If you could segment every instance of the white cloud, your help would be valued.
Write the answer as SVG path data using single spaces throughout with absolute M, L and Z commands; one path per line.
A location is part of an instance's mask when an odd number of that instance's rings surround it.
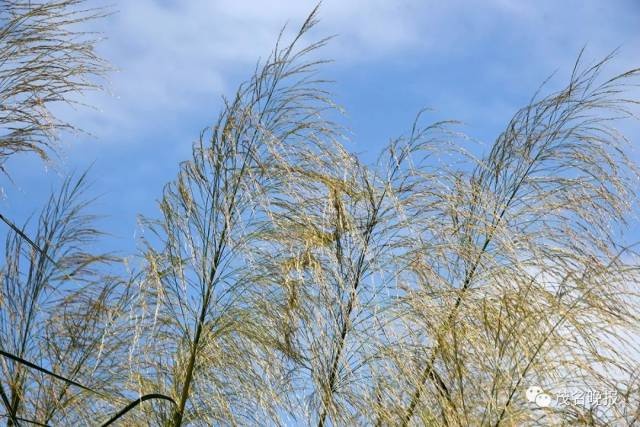
M 101 52 L 121 71 L 112 75 L 110 85 L 113 96 L 93 95 L 87 100 L 103 112 L 80 111 L 73 114 L 93 133 L 104 139 L 115 139 L 118 135 L 136 133 L 147 123 L 207 105 L 213 111 L 221 93 L 229 93 L 237 81 L 238 74 L 247 75 L 258 58 L 268 55 L 282 25 L 288 22 L 290 30 L 297 28 L 315 4 L 315 0 L 258 1 L 254 0 L 121 0 L 114 7 L 119 11 L 99 26 L 108 38 L 101 46 Z M 638 37 L 632 37 L 618 28 L 617 23 L 625 14 L 618 9 L 595 2 L 527 2 L 510 0 L 430 2 L 414 0 L 396 1 L 370 0 L 325 0 L 320 8 L 321 25 L 314 31 L 317 36 L 338 35 L 325 52 L 343 64 L 376 63 L 392 56 L 412 55 L 424 61 L 430 55 L 461 57 L 471 50 L 492 48 L 490 44 L 497 39 L 505 43 L 511 38 L 514 60 L 525 61 L 515 68 L 513 63 L 483 64 L 489 71 L 498 75 L 506 85 L 521 85 L 522 79 L 535 78 L 536 82 L 526 84 L 530 87 L 555 68 L 568 69 L 583 43 L 589 43 L 590 57 L 601 55 L 621 44 L 632 51 L 640 46 Z M 631 64 L 632 55 L 627 55 L 622 64 Z

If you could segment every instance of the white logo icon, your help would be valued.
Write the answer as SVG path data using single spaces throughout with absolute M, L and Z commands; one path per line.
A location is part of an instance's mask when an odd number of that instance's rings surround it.
M 536 397 L 535 401 L 538 406 L 544 408 L 549 406 L 552 400 L 551 396 L 545 393 L 541 393 L 536 396 Z
M 540 407 L 548 407 L 550 404 L 552 399 L 551 396 L 543 392 L 542 388 L 537 386 L 532 386 L 527 389 L 525 394 L 528 401 L 534 403 Z

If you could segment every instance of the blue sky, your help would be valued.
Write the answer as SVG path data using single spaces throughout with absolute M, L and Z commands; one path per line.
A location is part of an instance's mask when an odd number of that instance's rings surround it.
M 336 61 L 325 66 L 322 75 L 337 82 L 331 87 L 337 102 L 347 111 L 342 121 L 349 127 L 348 147 L 371 160 L 388 140 L 407 131 L 419 109 L 426 107 L 436 109 L 427 119 L 458 119 L 465 123 L 461 130 L 488 146 L 517 109 L 526 103 L 544 78 L 557 71 L 550 88 L 564 84 L 581 47 L 586 46 L 585 60 L 592 63 L 618 47 L 620 51 L 608 72 L 614 73 L 640 65 L 640 2 L 632 0 L 590 1 L 524 1 L 499 0 L 437 1 L 325 0 L 320 8 L 320 22 L 311 37 L 337 36 L 322 53 Z M 284 23 L 295 29 L 313 7 L 316 1 L 194 0 L 117 0 L 112 3 L 116 13 L 90 27 L 106 36 L 99 46 L 100 53 L 119 70 L 110 74 L 106 92 L 89 94 L 81 99 L 96 109 L 59 110 L 64 117 L 93 135 L 65 135 L 60 156 L 45 167 L 31 155 L 14 156 L 7 165 L 14 182 L 2 181 L 6 195 L 0 201 L 0 210 L 19 224 L 43 204 L 50 189 L 69 171 L 82 171 L 92 165 L 93 193 L 100 195 L 93 211 L 105 215 L 100 225 L 111 234 L 104 247 L 124 255 L 134 252 L 137 214 L 154 215 L 163 186 L 175 176 L 179 161 L 188 159 L 191 145 L 203 127 L 213 124 L 221 108 L 221 95 L 232 95 L 237 85 L 251 74 L 258 59 L 267 57 Z M 640 143 L 640 125 L 631 123 L 623 127 L 636 146 Z

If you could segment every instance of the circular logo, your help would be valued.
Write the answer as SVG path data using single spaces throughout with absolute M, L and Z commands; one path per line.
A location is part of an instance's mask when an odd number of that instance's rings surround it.
M 545 393 L 541 393 L 537 395 L 535 399 L 535 403 L 540 407 L 545 408 L 545 407 L 549 407 L 552 399 L 551 396 Z
M 528 401 L 532 403 L 536 401 L 536 397 L 543 392 L 541 387 L 536 386 L 532 386 L 527 389 L 525 394 Z
M 528 401 L 535 404 L 540 407 L 544 408 L 550 406 L 552 398 L 549 394 L 544 393 L 541 387 L 537 386 L 531 386 L 526 390 L 525 395 Z

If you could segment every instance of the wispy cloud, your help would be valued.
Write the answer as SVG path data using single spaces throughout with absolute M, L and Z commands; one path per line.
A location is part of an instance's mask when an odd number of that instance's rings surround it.
M 287 22 L 294 29 L 315 5 L 315 1 L 283 0 L 278 1 L 234 0 L 137 0 L 116 2 L 117 12 L 99 27 L 108 37 L 101 47 L 103 53 L 120 71 L 112 75 L 110 85 L 112 96 L 96 95 L 87 101 L 97 105 L 100 112 L 79 111 L 81 121 L 89 124 L 89 130 L 104 138 L 113 139 L 121 131 L 136 132 L 146 118 L 176 114 L 205 105 L 210 106 L 237 81 L 238 69 L 245 71 L 258 59 L 268 54 L 282 25 Z M 387 58 L 412 53 L 417 61 L 428 59 L 429 55 L 462 57 L 478 49 L 510 49 L 511 61 L 484 65 L 492 72 L 500 73 L 507 83 L 518 84 L 527 73 L 535 73 L 569 65 L 582 44 L 588 43 L 592 53 L 598 54 L 622 44 L 637 52 L 639 45 L 638 38 L 631 38 L 620 24 L 626 15 L 599 2 L 524 2 L 507 0 L 430 2 L 410 0 L 400 2 L 353 0 L 326 0 L 321 7 L 322 24 L 317 36 L 337 34 L 338 38 L 326 53 L 344 64 L 384 62 Z M 517 74 L 513 69 L 513 61 L 522 61 Z M 627 6 L 640 14 L 640 8 L 629 1 Z
M 217 98 L 219 94 L 228 90 L 240 67 L 246 73 L 258 58 L 268 55 L 280 30 L 286 22 L 292 31 L 301 23 L 314 6 L 314 2 L 289 0 L 268 3 L 255 1 L 208 1 L 204 0 L 178 1 L 137 0 L 117 3 L 118 12 L 102 24 L 101 30 L 109 37 L 101 46 L 102 52 L 120 71 L 111 76 L 110 88 L 112 96 L 89 100 L 97 103 L 101 114 L 90 113 L 81 119 L 103 124 L 102 130 L 137 127 L 137 116 L 155 114 L 171 114 Z M 339 34 L 339 40 L 330 47 L 328 53 L 342 61 L 356 61 L 380 57 L 388 53 L 416 43 L 419 39 L 418 20 L 410 20 L 416 1 L 401 7 L 393 6 L 388 2 L 346 2 L 332 1 L 323 5 L 321 14 L 323 23 L 317 37 Z

